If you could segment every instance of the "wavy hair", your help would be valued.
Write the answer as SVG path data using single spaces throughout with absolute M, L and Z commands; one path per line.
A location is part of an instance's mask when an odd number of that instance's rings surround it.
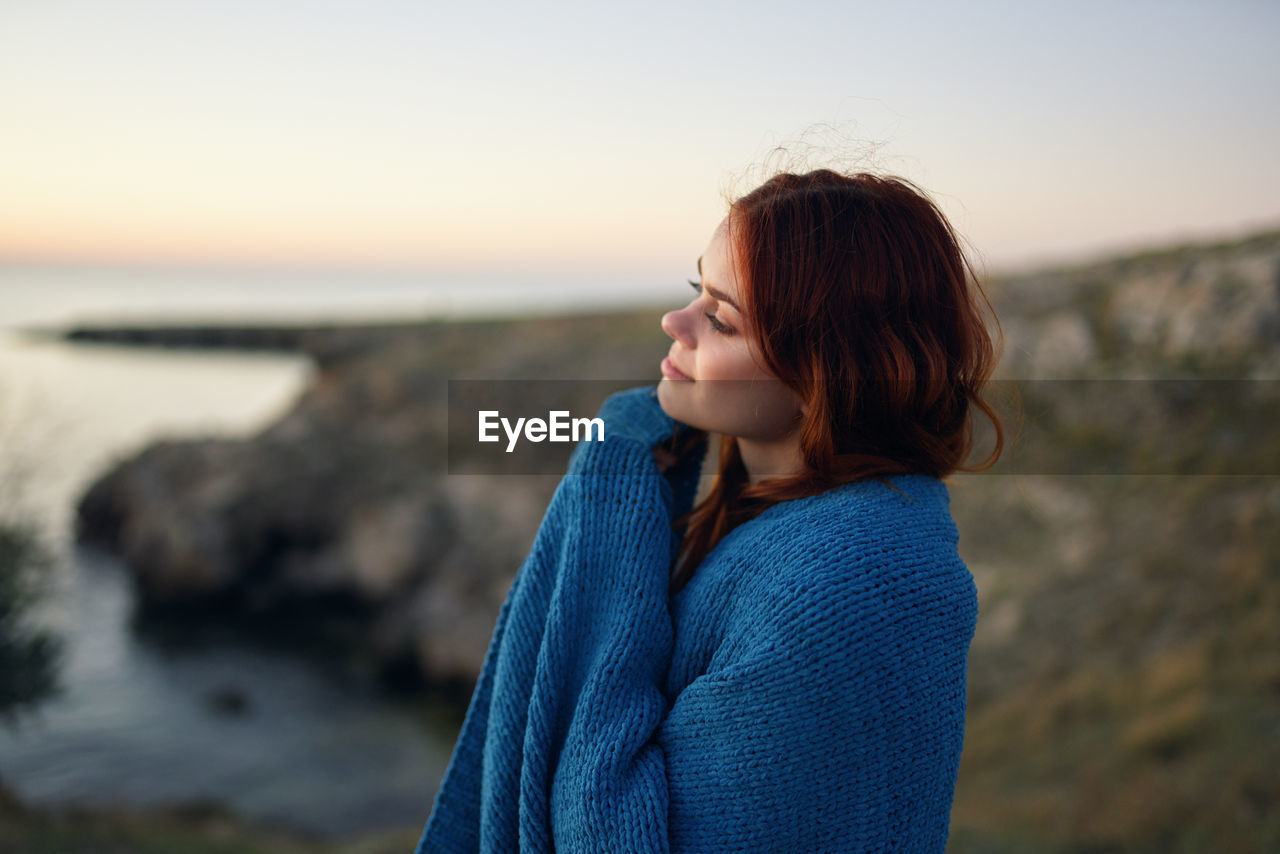
M 743 288 L 741 309 L 747 331 L 766 367 L 805 403 L 799 436 L 804 472 L 750 484 L 735 437 L 721 436 L 718 475 L 708 496 L 676 523 L 684 532 L 672 576 L 672 590 L 682 588 L 705 557 L 729 531 L 778 502 L 818 494 L 840 484 L 875 479 L 898 473 L 922 473 L 942 478 L 956 471 L 980 472 L 995 464 L 1005 443 L 1000 419 L 981 394 L 1001 355 L 983 320 L 981 305 L 987 305 L 1003 343 L 999 322 L 949 223 L 934 202 L 920 189 L 903 178 L 862 173 L 847 175 L 824 169 L 801 174 L 780 173 L 729 206 L 729 241 Z M 974 410 L 984 412 L 995 428 L 995 446 L 986 460 L 970 466 L 964 463 L 972 447 Z M 706 433 L 692 430 L 679 449 L 687 453 Z

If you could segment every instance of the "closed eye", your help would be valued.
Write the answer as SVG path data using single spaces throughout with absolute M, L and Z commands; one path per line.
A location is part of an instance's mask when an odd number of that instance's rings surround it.
M 734 335 L 736 330 L 724 324 L 712 313 L 703 313 L 708 320 L 713 330 L 720 334 L 727 335 Z M 698 294 L 702 295 L 703 289 L 701 283 L 690 280 L 688 282 Z
M 710 324 L 715 331 L 721 334 L 730 335 L 734 334 L 734 330 L 720 322 L 714 314 L 706 313 L 705 315 L 708 319 Z

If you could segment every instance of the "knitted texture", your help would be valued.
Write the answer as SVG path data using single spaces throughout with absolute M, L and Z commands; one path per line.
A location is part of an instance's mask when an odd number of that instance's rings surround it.
M 606 440 L 579 444 L 503 607 L 451 762 L 417 852 L 852 852 L 943 852 L 963 739 L 966 658 L 978 611 L 974 580 L 959 557 L 946 485 L 932 476 L 902 475 L 887 478 L 903 495 L 875 481 L 844 485 L 816 496 L 779 503 L 733 531 L 710 553 L 680 593 L 668 597 L 668 576 L 678 543 L 670 521 L 692 504 L 698 461 L 664 477 L 649 449 L 678 427 L 658 406 L 654 388 L 640 388 L 614 395 L 602 407 Z

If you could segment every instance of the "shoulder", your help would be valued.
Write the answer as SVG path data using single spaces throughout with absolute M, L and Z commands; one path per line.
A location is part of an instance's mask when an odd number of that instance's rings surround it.
M 786 567 L 805 574 L 827 571 L 843 571 L 860 566 L 871 566 L 918 556 L 931 559 L 956 552 L 958 534 L 950 512 L 949 493 L 945 484 L 935 478 L 922 475 L 899 475 L 887 479 L 892 487 L 874 480 L 843 485 L 820 494 L 775 505 L 755 519 L 732 531 L 723 543 L 726 552 L 742 555 L 772 555 L 785 560 Z
M 932 614 L 968 624 L 976 617 L 976 587 L 957 550 L 958 536 L 950 512 L 948 487 L 938 479 L 921 475 L 902 475 L 886 478 L 899 492 L 877 481 L 848 484 L 819 495 L 779 504 L 732 532 L 708 560 L 731 562 L 742 615 L 785 625 L 851 625 Z

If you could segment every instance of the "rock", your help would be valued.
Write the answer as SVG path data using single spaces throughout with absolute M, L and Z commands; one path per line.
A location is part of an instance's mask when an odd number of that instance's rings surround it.
M 658 327 L 658 312 L 635 315 L 420 325 L 410 334 L 396 326 L 379 341 L 376 329 L 337 348 L 314 334 L 307 346 L 328 354 L 291 410 L 257 436 L 245 441 L 203 439 L 159 442 L 105 473 L 84 495 L 78 509 L 78 536 L 118 552 L 133 574 L 140 606 L 147 615 L 177 614 L 271 626 L 279 623 L 337 641 L 332 645 L 370 657 L 403 680 L 406 667 L 421 683 L 468 684 L 479 671 L 499 607 L 526 554 L 559 476 L 449 476 L 446 466 L 448 379 L 458 377 L 582 376 L 583 366 L 653 382 L 667 340 Z M 168 329 L 164 340 L 183 337 Z
M 1280 372 L 1280 250 L 1280 233 L 1268 232 L 1230 243 L 1181 247 L 1103 260 L 1088 265 L 992 280 L 988 290 L 1006 336 L 1005 355 L 998 375 L 1019 378 L 1207 376 L 1273 378 Z
M 1049 378 L 1076 376 L 1097 358 L 1097 349 L 1094 335 L 1088 321 L 1079 312 L 1062 312 L 1054 315 L 1041 326 L 1030 359 L 1034 377 Z
M 211 709 L 218 715 L 226 717 L 241 717 L 249 714 L 251 707 L 249 696 L 244 690 L 234 686 L 222 686 L 206 694 L 206 701 Z

